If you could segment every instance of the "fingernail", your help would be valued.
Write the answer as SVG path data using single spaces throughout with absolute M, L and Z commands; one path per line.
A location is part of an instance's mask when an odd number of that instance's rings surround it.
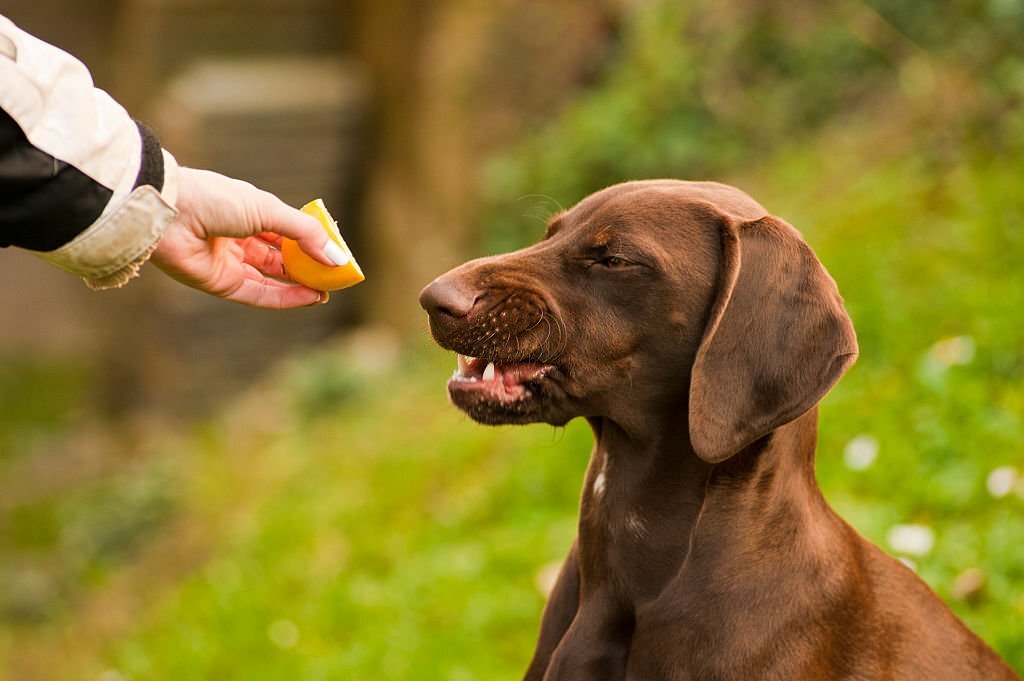
M 329 292 L 325 291 L 322 291 L 318 300 L 318 304 L 326 304 L 329 300 Z
M 327 244 L 324 246 L 323 251 L 327 258 L 333 262 L 337 266 L 342 266 L 348 263 L 349 257 L 341 247 L 332 240 L 328 240 Z

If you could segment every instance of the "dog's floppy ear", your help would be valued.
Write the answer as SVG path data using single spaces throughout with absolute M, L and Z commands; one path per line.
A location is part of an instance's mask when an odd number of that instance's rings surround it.
M 692 368 L 689 406 L 689 431 L 693 449 L 703 460 L 714 463 L 726 459 L 750 443 L 807 411 L 816 404 L 856 359 L 857 339 L 834 282 L 796 230 L 785 222 L 770 216 L 758 220 L 739 224 L 727 221 L 722 226 L 722 260 L 718 293 Z

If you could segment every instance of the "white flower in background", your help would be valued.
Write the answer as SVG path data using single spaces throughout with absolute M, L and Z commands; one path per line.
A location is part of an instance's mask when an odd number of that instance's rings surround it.
M 268 628 L 267 634 L 269 638 L 274 644 L 283 649 L 293 648 L 298 643 L 299 637 L 299 631 L 295 623 L 287 619 L 280 619 L 273 622 Z
M 549 596 L 556 582 L 561 571 L 562 561 L 555 561 L 542 566 L 535 575 L 535 585 L 539 592 L 545 597 Z
M 916 524 L 899 524 L 891 527 L 887 536 L 888 543 L 895 552 L 916 556 L 925 556 L 932 550 L 935 540 L 934 531 L 928 526 Z
M 852 470 L 858 471 L 868 469 L 876 459 L 879 449 L 879 442 L 874 436 L 867 434 L 859 434 L 848 442 L 844 449 L 843 457 L 845 465 Z
M 986 575 L 978 568 L 971 566 L 958 575 L 954 581 L 950 591 L 952 596 L 959 600 L 972 600 L 979 596 L 986 584 Z
M 117 669 L 107 669 L 99 674 L 96 681 L 129 681 L 129 677 L 128 677 Z
M 936 364 L 944 368 L 959 365 L 969 364 L 975 356 L 976 345 L 973 337 L 965 335 L 942 339 L 931 346 L 928 352 L 929 358 Z
M 986 480 L 986 486 L 989 493 L 995 498 L 1002 498 L 1010 494 L 1015 488 L 1020 480 L 1020 475 L 1017 469 L 1012 466 L 1001 466 L 991 471 Z

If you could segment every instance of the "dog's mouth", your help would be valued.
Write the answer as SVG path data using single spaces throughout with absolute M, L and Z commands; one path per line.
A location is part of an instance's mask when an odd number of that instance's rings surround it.
M 518 362 L 478 358 L 457 354 L 457 368 L 449 382 L 449 390 L 465 390 L 483 392 L 500 401 L 519 400 L 533 396 L 529 386 L 538 382 L 554 369 L 553 365 L 530 361 Z
M 554 365 L 536 361 L 516 361 L 493 358 L 480 358 L 457 354 L 457 369 L 446 385 L 453 403 L 476 420 L 487 423 L 505 423 L 531 420 L 532 406 L 538 397 L 550 375 L 558 369 Z

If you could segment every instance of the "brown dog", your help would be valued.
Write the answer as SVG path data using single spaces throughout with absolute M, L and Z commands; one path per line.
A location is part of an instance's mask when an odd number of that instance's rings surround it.
M 587 417 L 596 440 L 582 495 L 579 532 L 545 610 L 528 680 L 658 681 L 999 680 L 1018 678 L 982 641 L 969 632 L 914 573 L 863 539 L 831 510 L 819 491 L 814 474 L 818 403 L 858 354 L 854 332 L 834 283 L 797 231 L 738 190 L 721 184 L 668 181 L 628 182 L 605 189 L 551 220 L 543 241 L 519 252 L 469 262 L 432 282 L 419 296 L 438 344 L 459 354 L 459 369 L 447 386 L 452 402 L 480 423 L 564 423 L 577 416 Z

